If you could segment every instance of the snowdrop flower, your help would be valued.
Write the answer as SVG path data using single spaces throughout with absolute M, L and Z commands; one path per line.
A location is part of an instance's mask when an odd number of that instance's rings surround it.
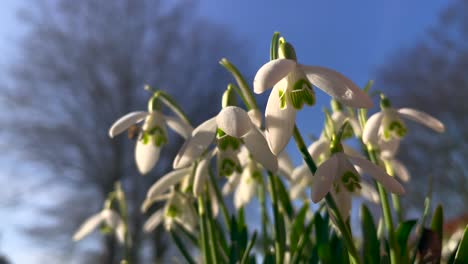
M 132 112 L 125 115 L 116 121 L 111 127 L 109 131 L 109 135 L 111 138 L 125 131 L 134 125 L 144 120 L 145 120 L 141 130 L 139 134 L 135 148 L 135 157 L 137 168 L 142 175 L 147 174 L 156 164 L 159 158 L 162 146 L 168 142 L 167 135 L 166 125 L 185 138 L 189 136 L 193 129 L 188 123 L 178 118 L 164 115 L 158 110 L 153 110 L 153 107 L 149 107 L 151 111 L 147 112 L 142 111 Z
M 273 87 L 266 106 L 265 117 L 267 137 L 268 142 L 271 149 L 274 154 L 280 153 L 286 146 L 292 134 L 295 123 L 296 111 L 302 108 L 304 104 L 311 105 L 315 104 L 315 98 L 313 85 L 321 89 L 339 101 L 348 106 L 360 108 L 370 108 L 373 104 L 368 95 L 362 91 L 348 78 L 334 70 L 318 66 L 306 66 L 298 63 L 294 49 L 291 44 L 283 40 L 279 46 L 279 58 L 271 61 L 262 66 L 256 74 L 254 81 L 254 92 L 258 94 L 263 92 L 272 87 Z
M 351 194 L 361 189 L 361 177 L 353 165 L 358 166 L 361 170 L 370 174 L 374 179 L 378 181 L 389 191 L 399 195 L 404 194 L 404 189 L 399 182 L 385 172 L 379 167 L 367 160 L 360 157 L 355 157 L 349 156 L 341 152 L 337 152 L 319 166 L 314 176 L 314 187 L 312 190 L 312 201 L 316 203 L 320 201 L 326 194 L 330 192 L 336 203 L 343 218 L 347 219 L 349 215 L 351 207 Z
M 174 160 L 173 167 L 176 169 L 185 167 L 189 165 L 203 153 L 207 150 L 210 144 L 214 142 L 217 134 L 221 136 L 218 141 L 218 150 L 222 152 L 225 147 L 230 146 L 236 149 L 236 140 L 242 140 L 243 144 L 249 151 L 255 160 L 262 164 L 262 166 L 271 171 L 276 172 L 278 168 L 278 162 L 276 157 L 271 153 L 266 140 L 260 130 L 254 125 L 247 112 L 238 107 L 233 106 L 229 106 L 222 109 L 218 115 L 206 121 L 196 128 L 184 144 Z
M 342 104 L 334 99 L 332 99 L 331 102 L 332 112 L 331 119 L 333 131 L 330 132 L 335 135 L 343 125 L 346 120 L 350 126 L 347 126 L 342 137 L 344 139 L 351 138 L 353 134 L 359 137 L 362 135 L 362 130 L 360 125 L 356 117 L 347 112 L 344 111 Z
M 380 153 L 379 157 L 383 163 L 392 172 L 389 174 L 393 174 L 397 176 L 404 182 L 408 182 L 410 179 L 410 174 L 406 166 L 402 162 L 395 158 L 397 152 L 399 148 L 400 143 L 400 139 L 393 139 L 386 141 L 382 139 L 379 139 L 378 148 Z
M 143 228 L 145 232 L 150 232 L 154 230 L 159 224 L 164 223 L 165 230 L 171 230 L 174 228 L 176 223 L 180 225 L 190 232 L 194 232 L 196 230 L 197 222 L 197 214 L 192 202 L 190 198 L 183 194 L 174 190 L 172 190 L 168 199 L 165 205 L 162 209 L 158 210 L 151 215 L 145 223 Z
M 73 236 L 73 240 L 76 241 L 80 240 L 102 225 L 104 225 L 112 230 L 115 234 L 118 240 L 123 245 L 125 241 L 125 226 L 123 221 L 117 212 L 111 209 L 106 208 L 94 215 L 93 215 L 86 220 L 75 233 Z
M 437 132 L 441 133 L 445 131 L 444 125 L 437 119 L 423 112 L 409 108 L 404 108 L 396 109 L 392 108 L 389 99 L 382 95 L 381 98 L 381 107 L 382 111 L 371 116 L 367 122 L 363 131 L 363 142 L 366 144 L 378 145 L 379 137 L 387 141 L 393 138 L 401 138 L 406 134 L 407 130 L 402 118 L 406 118 L 415 121 L 428 127 Z

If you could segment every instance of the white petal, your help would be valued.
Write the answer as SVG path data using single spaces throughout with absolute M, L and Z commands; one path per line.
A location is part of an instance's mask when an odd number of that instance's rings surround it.
M 109 130 L 109 136 L 112 138 L 128 129 L 129 127 L 141 121 L 149 114 L 148 112 L 140 111 L 135 111 L 137 112 L 132 112 L 127 114 L 120 118 L 116 121 L 114 123 Z
M 190 168 L 186 168 L 172 171 L 161 177 L 157 182 L 152 185 L 147 193 L 146 199 L 152 200 L 154 198 L 165 192 L 167 190 L 174 185 L 178 183 L 185 177 L 189 175 L 192 169 L 189 167 Z
M 80 240 L 84 237 L 89 234 L 100 225 L 103 220 L 103 216 L 100 211 L 99 213 L 93 215 L 86 220 L 79 228 L 75 233 L 73 236 L 73 240 L 76 241 Z
M 333 190 L 333 188 L 332 187 L 331 193 L 340 214 L 343 220 L 346 221 L 349 217 L 351 210 L 352 200 L 351 193 L 347 191 L 346 190 L 344 186 L 340 183 L 341 187 L 339 192 L 338 193 Z
M 185 167 L 189 165 L 204 152 L 207 148 L 213 141 L 215 137 L 217 128 L 216 121 L 216 116 L 203 123 L 194 130 L 191 135 L 184 144 L 179 151 L 177 155 L 174 160 L 173 165 L 174 169 L 177 169 Z
M 318 140 L 314 142 L 308 147 L 308 151 L 314 160 L 314 161 L 318 161 L 319 160 L 321 155 L 324 154 L 327 156 L 331 155 L 330 154 L 329 148 L 330 142 L 324 137 L 322 137 Z
M 278 161 L 276 156 L 271 152 L 267 142 L 263 135 L 255 126 L 253 129 L 243 137 L 244 142 L 249 151 L 253 157 L 253 159 L 260 163 L 264 167 L 268 170 L 274 173 L 278 170 Z
M 145 223 L 143 228 L 145 232 L 149 233 L 150 232 L 151 232 L 163 221 L 164 217 L 164 209 L 160 209 L 151 215 Z
M 370 201 L 375 203 L 379 203 L 380 199 L 379 195 L 373 186 L 365 182 L 361 181 L 360 184 L 361 186 L 360 195 L 366 199 Z
M 237 209 L 238 209 L 250 202 L 250 201 L 254 196 L 256 192 L 257 185 L 254 178 L 252 178 L 251 171 L 252 170 L 247 169 L 246 168 L 242 174 L 242 177 L 237 189 L 236 190 L 234 196 L 234 204 L 236 208 Z
M 144 175 L 151 171 L 151 170 L 155 165 L 159 159 L 161 148 L 155 145 L 151 140 L 144 145 L 143 140 L 138 140 L 135 147 L 135 158 L 137 167 L 140 173 Z
M 410 174 L 408 170 L 405 165 L 404 165 L 399 161 L 395 159 L 394 158 L 391 162 L 391 164 L 395 173 L 395 175 L 399 177 L 403 182 L 407 182 L 411 179 Z
M 365 144 L 374 144 L 374 145 L 378 143 L 378 134 L 384 114 L 382 112 L 378 112 L 370 117 L 367 121 L 364 128 L 362 136 L 362 139 Z
M 197 197 L 202 193 L 204 185 L 208 177 L 208 173 L 209 159 L 202 159 L 198 164 L 196 170 L 194 178 L 193 189 L 193 193 L 195 197 Z
M 321 164 L 318 168 L 314 176 L 314 184 L 311 195 L 312 197 L 312 201 L 315 203 L 319 202 L 331 189 L 334 180 L 338 171 L 339 158 L 336 154 Z
M 380 182 L 387 190 L 393 193 L 401 195 L 405 193 L 403 186 L 393 177 L 389 175 L 381 168 L 369 161 L 365 159 L 357 157 L 349 157 L 350 160 L 369 174 L 376 180 Z
M 240 138 L 250 131 L 253 126 L 249 116 L 246 111 L 241 108 L 234 106 L 228 106 L 221 110 L 219 114 L 217 115 L 216 120 L 218 127 L 222 130 L 228 135 L 236 138 Z
M 252 109 L 247 112 L 251 120 L 251 121 L 256 127 L 261 128 L 262 122 L 262 113 L 257 109 Z
M 360 137 L 362 134 L 362 130 L 359 122 L 354 118 L 349 118 L 348 121 L 352 128 L 354 133 L 357 137 Z
M 217 199 L 215 191 L 213 186 L 210 184 L 208 189 L 211 201 L 211 207 L 212 215 L 215 217 L 217 217 L 219 212 L 219 206 L 218 199 Z
M 280 105 L 279 90 L 278 86 L 275 86 L 272 91 L 269 97 L 266 108 L 265 112 L 266 134 L 269 146 L 273 153 L 273 154 L 277 155 L 284 150 L 292 135 L 295 123 L 296 109 L 289 104 L 287 105 L 285 109 L 280 109 Z
M 442 133 L 445 131 L 445 128 L 442 122 L 441 122 L 437 119 L 424 112 L 409 108 L 402 108 L 398 110 L 398 112 L 402 116 L 414 121 L 426 126 L 432 129 L 437 132 Z
M 312 178 L 313 176 L 308 167 L 306 164 L 302 164 L 294 169 L 292 175 L 292 180 L 295 181 L 300 181 L 302 178 L 307 177 Z
M 177 117 L 169 116 L 164 116 L 164 119 L 169 127 L 181 136 L 186 139 L 190 136 L 193 130 L 192 126 L 186 122 Z
M 349 79 L 337 71 L 318 66 L 310 66 L 300 65 L 299 67 L 303 70 L 310 82 L 345 105 L 358 108 L 371 108 L 373 105 L 372 99 Z
M 224 185 L 222 189 L 222 194 L 226 196 L 227 195 L 231 193 L 238 185 L 240 181 L 241 177 L 241 174 L 237 172 L 234 172 L 230 177 L 229 175 L 228 180 Z
M 380 149 L 380 154 L 383 159 L 392 159 L 396 154 L 399 148 L 400 144 L 400 139 L 398 138 L 392 138 L 392 139 L 388 141 L 381 139 L 380 139 L 378 144 Z
M 120 223 L 121 219 L 118 213 L 111 209 L 104 209 L 101 213 L 103 220 L 108 226 L 114 229 L 118 228 L 117 227 Z
M 364 156 L 353 148 L 346 144 L 342 144 L 343 150 L 344 153 L 348 156 L 363 157 L 364 159 Z
M 290 72 L 294 70 L 296 66 L 296 62 L 294 60 L 284 59 L 277 59 L 268 62 L 261 67 L 256 74 L 253 85 L 254 87 L 254 92 L 258 94 L 262 93 L 266 90 L 272 87 L 283 78 Z
M 292 175 L 294 168 L 291 160 L 289 156 L 286 151 L 282 151 L 277 157 L 278 157 L 278 169 L 280 174 L 285 177 L 289 180 L 291 180 Z

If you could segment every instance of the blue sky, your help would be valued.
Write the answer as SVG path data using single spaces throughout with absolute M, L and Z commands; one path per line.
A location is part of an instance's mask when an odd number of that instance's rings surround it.
M 321 0 L 293 1 L 240 0 L 234 1 L 202 0 L 198 10 L 201 16 L 232 29 L 236 34 L 245 39 L 252 66 L 257 69 L 268 60 L 270 39 L 274 31 L 279 31 L 295 46 L 299 61 L 304 64 L 318 65 L 332 68 L 341 72 L 362 86 L 369 79 L 374 79 L 376 67 L 382 64 L 402 47 L 409 46 L 423 36 L 428 27 L 436 22 L 437 15 L 450 1 L 445 0 L 417 1 L 398 0 L 378 1 L 373 0 L 351 1 L 325 1 Z M 0 223 L 2 235 L 0 252 L 7 252 L 15 263 L 33 263 L 36 248 L 30 243 L 26 243 L 15 230 L 18 219 L 31 216 L 21 210 L 13 214 L 9 208 L 0 207 Z M 15 18 L 16 8 L 24 1 L 2 0 L 0 11 L 0 65 L 4 65 L 14 55 L 15 47 L 12 41 L 21 29 Z M 318 91 L 317 106 L 303 110 L 298 117 L 299 126 L 304 134 L 318 134 L 322 121 L 321 107 L 328 105 L 329 97 Z M 293 155 L 295 163 L 299 163 L 299 157 L 296 150 L 290 144 L 289 149 Z M 6 177 L 4 171 L 0 171 L 0 177 Z M 26 247 L 29 254 L 23 254 Z M 380 84 L 376 79 L 376 88 Z M 4 76 L 5 72 L 1 72 L 0 76 Z

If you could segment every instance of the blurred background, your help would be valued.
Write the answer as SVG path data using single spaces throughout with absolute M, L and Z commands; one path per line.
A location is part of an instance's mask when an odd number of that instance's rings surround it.
M 295 46 L 300 63 L 330 67 L 344 74 L 363 87 L 369 78 L 375 80 L 374 89 L 388 93 L 395 107 L 413 107 L 427 112 L 442 120 L 448 129 L 442 136 L 407 122 L 411 133 L 404 141 L 399 157 L 408 167 L 412 176 L 403 203 L 410 215 L 420 211 L 432 177 L 434 203 L 444 203 L 448 219 L 456 220 L 465 217 L 468 210 L 468 120 L 464 116 L 468 109 L 468 0 L 403 1 L 360 1 L 359 5 L 351 1 L 255 1 L 206 1 L 125 0 L 103 1 L 42 0 L 38 1 L 4 0 L 0 6 L 0 146 L 3 150 L 0 159 L 0 255 L 11 263 L 116 263 L 118 256 L 115 239 L 96 234 L 79 243 L 73 243 L 70 237 L 85 218 L 99 211 L 106 196 L 117 179 L 121 179 L 129 199 L 131 223 L 135 248 L 133 254 L 138 263 L 158 262 L 176 253 L 161 229 L 150 235 L 140 232 L 145 217 L 137 210 L 150 185 L 171 168 L 172 160 L 183 140 L 173 134 L 156 168 L 146 177 L 138 176 L 133 157 L 133 143 L 123 136 L 110 140 L 106 132 L 115 120 L 129 111 L 144 110 L 150 94 L 142 89 L 145 83 L 164 90 L 175 98 L 196 124 L 214 115 L 220 107 L 220 95 L 232 78 L 217 62 L 224 56 L 232 61 L 251 82 L 258 68 L 268 60 L 270 40 L 274 31 L 279 31 Z M 298 117 L 299 128 L 305 134 L 318 136 L 323 123 L 322 107 L 328 106 L 329 97 L 318 91 L 317 106 L 301 111 Z M 295 164 L 301 164 L 300 156 L 292 144 L 287 148 Z M 257 97 L 264 104 L 267 95 Z

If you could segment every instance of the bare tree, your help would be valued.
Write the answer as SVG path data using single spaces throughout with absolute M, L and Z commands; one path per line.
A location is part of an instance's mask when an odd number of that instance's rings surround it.
M 166 145 L 157 167 L 152 174 L 141 178 L 136 171 L 133 158 L 133 143 L 123 137 L 112 140 L 108 138 L 107 131 L 114 120 L 132 110 L 144 110 L 150 94 L 142 89 L 145 84 L 155 85 L 175 97 L 196 123 L 213 114 L 218 104 L 217 99 L 229 80 L 229 75 L 217 64 L 220 58 L 226 56 L 241 64 L 245 61 L 240 51 L 242 45 L 226 30 L 194 16 L 195 6 L 192 1 L 135 1 L 131 0 L 93 1 L 52 0 L 35 2 L 20 14 L 26 26 L 26 31 L 19 44 L 20 56 L 9 68 L 12 77 L 9 85 L 2 88 L 3 107 L 14 113 L 14 118 L 3 118 L 3 124 L 11 128 L 6 136 L 20 154 L 22 164 L 29 164 L 42 184 L 34 188 L 34 192 L 42 192 L 48 201 L 39 209 L 44 219 L 31 226 L 28 232 L 44 245 L 58 247 L 65 252 L 64 257 L 82 256 L 82 251 L 74 252 L 75 245 L 71 243 L 71 234 L 86 217 L 99 210 L 108 192 L 112 190 L 115 181 L 122 181 L 130 203 L 131 230 L 134 248 L 133 257 L 134 263 L 138 263 L 143 236 L 141 229 L 143 218 L 139 211 L 140 204 L 150 184 L 159 176 L 171 167 L 172 160 L 182 140 L 174 135 L 170 135 L 170 143 Z M 119 254 L 116 250 L 116 243 L 112 237 L 106 237 L 103 243 L 103 254 L 87 253 L 88 262 L 93 255 L 102 263 L 116 263 Z M 161 258 L 165 248 L 160 235 L 155 235 L 152 250 L 155 258 Z
M 394 103 L 399 105 L 417 108 L 430 113 L 439 118 L 445 123 L 447 130 L 443 135 L 435 134 L 421 127 L 410 125 L 410 134 L 401 149 L 400 156 L 410 168 L 413 178 L 407 186 L 410 190 L 411 206 L 422 209 L 423 198 L 428 189 L 429 177 L 433 177 L 433 192 L 435 201 L 444 203 L 449 214 L 454 215 L 460 214 L 468 201 L 468 146 L 468 121 L 465 116 L 468 110 L 466 99 L 468 95 L 468 0 L 458 0 L 453 3 L 442 13 L 436 26 L 430 28 L 426 37 L 410 48 L 401 50 L 396 54 L 391 62 L 381 67 L 380 72 L 379 82 L 394 99 Z

